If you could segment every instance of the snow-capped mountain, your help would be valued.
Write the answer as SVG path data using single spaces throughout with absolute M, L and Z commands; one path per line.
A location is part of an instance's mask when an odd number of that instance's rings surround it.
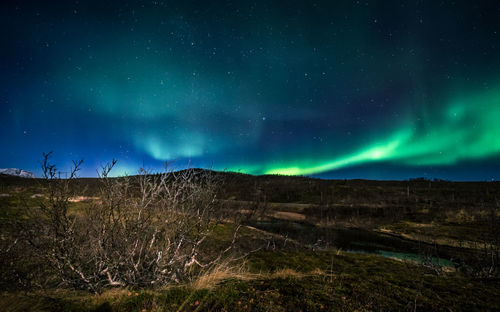
M 26 178 L 35 178 L 35 175 L 31 172 L 16 168 L 7 168 L 3 169 L 0 169 L 0 174 L 10 175 L 15 176 Z

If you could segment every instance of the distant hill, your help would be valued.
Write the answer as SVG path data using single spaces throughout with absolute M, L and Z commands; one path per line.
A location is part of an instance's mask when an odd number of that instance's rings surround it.
M 35 175 L 31 172 L 16 168 L 7 168 L 1 169 L 0 167 L 0 174 L 1 174 L 20 177 L 25 178 L 35 178 Z
M 215 171 L 195 168 L 190 170 L 194 170 L 200 174 L 207 173 L 215 174 L 220 184 L 218 198 L 231 200 L 248 201 L 259 201 L 279 203 L 298 203 L 320 205 L 344 205 L 348 211 L 352 207 L 370 207 L 376 204 L 380 206 L 402 207 L 415 202 L 427 205 L 439 204 L 444 206 L 463 207 L 486 204 L 497 205 L 495 200 L 500 198 L 500 182 L 459 182 L 436 180 L 429 180 L 420 178 L 403 181 L 373 180 L 356 179 L 352 180 L 327 180 L 302 176 L 262 175 L 258 176 L 233 172 Z M 29 188 L 33 194 L 43 192 L 43 186 L 47 181 L 39 178 L 29 179 L 23 178 L 17 175 L 0 174 L 0 193 L 9 193 L 18 187 Z M 98 178 L 76 178 L 70 186 L 78 190 L 84 190 L 81 195 L 90 196 L 97 196 L 102 185 Z M 137 176 L 128 176 L 131 186 L 137 185 Z M 183 170 L 169 174 L 182 174 Z M 117 177 L 117 181 L 126 177 Z

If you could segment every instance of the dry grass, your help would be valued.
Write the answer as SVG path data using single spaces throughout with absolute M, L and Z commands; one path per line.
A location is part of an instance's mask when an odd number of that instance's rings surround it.
M 191 285 L 192 288 L 197 289 L 213 289 L 218 285 L 225 280 L 231 279 L 246 280 L 251 280 L 260 277 L 260 275 L 249 273 L 245 263 L 233 265 L 227 262 L 224 262 L 217 265 L 200 275 Z
M 283 278 L 281 279 L 288 278 L 298 278 L 296 279 L 302 278 L 306 276 L 306 274 L 293 270 L 293 269 L 286 268 L 277 271 L 272 274 L 269 278 Z
M 309 275 L 324 275 L 328 274 L 319 268 L 316 268 L 314 269 L 310 272 L 309 271 Z
M 191 288 L 196 290 L 205 289 L 214 289 L 223 282 L 230 279 L 243 280 L 251 280 L 284 278 L 291 278 L 300 279 L 309 276 L 324 275 L 328 274 L 321 269 L 317 268 L 307 273 L 299 272 L 290 268 L 284 268 L 271 273 L 250 273 L 247 268 L 246 264 L 232 265 L 228 263 L 223 263 L 216 266 L 198 277 L 195 281 L 190 284 Z

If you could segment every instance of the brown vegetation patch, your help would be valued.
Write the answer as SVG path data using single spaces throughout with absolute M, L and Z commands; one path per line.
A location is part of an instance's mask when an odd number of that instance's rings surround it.
M 68 199 L 69 202 L 80 202 L 93 200 L 97 200 L 101 199 L 99 197 L 83 196 L 75 196 Z
M 276 211 L 278 212 L 274 212 L 272 216 L 277 219 L 280 219 L 294 221 L 302 221 L 306 220 L 306 216 L 302 214 L 298 213 L 281 211 Z

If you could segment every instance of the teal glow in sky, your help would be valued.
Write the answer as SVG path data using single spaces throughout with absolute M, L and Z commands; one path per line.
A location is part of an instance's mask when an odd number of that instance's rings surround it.
M 291 162 L 290 167 L 283 167 L 266 169 L 265 173 L 270 174 L 301 175 L 309 175 L 337 169 L 363 163 L 368 163 L 386 161 L 400 162 L 410 166 L 443 165 L 455 165 L 462 160 L 479 159 L 494 156 L 500 154 L 500 88 L 479 95 L 464 97 L 453 101 L 448 105 L 443 105 L 443 111 L 436 112 L 436 117 L 432 119 L 424 129 L 419 129 L 417 120 L 409 118 L 405 127 L 399 128 L 388 134 L 388 139 L 373 143 L 353 153 L 338 157 L 331 160 L 302 163 L 299 161 Z
M 402 179 L 419 176 L 466 180 L 499 179 L 500 172 L 500 2 L 465 3 L 425 1 L 410 3 L 395 1 L 292 1 L 285 4 L 279 1 L 223 1 L 218 4 L 186 1 L 125 1 L 36 2 L 14 1 L 1 4 L 2 39 L 0 89 L 0 137 L 3 148 L 0 158 L 0 167 L 17 167 L 37 172 L 42 152 L 52 150 L 63 171 L 74 158 L 85 158 L 84 176 L 94 176 L 96 167 L 113 158 L 120 160 L 115 174 L 134 173 L 141 165 L 161 170 L 163 162 L 173 160 L 176 167 L 193 166 L 260 174 L 312 175 L 330 178 Z

